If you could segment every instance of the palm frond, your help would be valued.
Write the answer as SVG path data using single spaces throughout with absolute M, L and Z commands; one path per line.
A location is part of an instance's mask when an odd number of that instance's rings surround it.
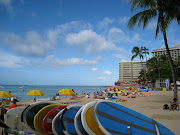
M 156 1 L 154 0 L 130 0 L 130 4 L 132 5 L 131 11 L 132 9 L 132 11 L 140 7 L 141 8 L 149 8 L 157 6 L 156 5 Z
M 132 56 L 131 61 L 133 61 L 135 57 L 137 57 L 138 54 L 136 54 Z
M 140 58 L 140 59 L 144 59 L 143 55 L 141 54 L 139 54 Z
M 147 25 L 149 21 L 150 20 L 156 16 L 157 14 L 156 8 L 151 8 L 153 9 L 147 9 L 149 10 L 142 11 L 136 14 L 132 17 L 131 18 L 129 21 L 128 26 L 131 30 L 136 24 L 138 21 L 138 26 L 140 26 L 143 22 L 143 27 L 144 29 Z
M 161 17 L 162 16 L 158 15 L 158 20 L 156 29 L 156 33 L 155 38 L 157 38 L 157 34 L 158 35 L 161 23 L 160 24 Z M 159 12 L 159 14 L 160 14 L 160 13 Z
M 144 54 L 148 54 L 149 56 L 149 52 L 141 52 Z
M 136 53 L 137 55 L 139 52 L 139 48 L 140 47 L 136 46 L 134 48 L 133 46 L 132 53 L 132 54 Z

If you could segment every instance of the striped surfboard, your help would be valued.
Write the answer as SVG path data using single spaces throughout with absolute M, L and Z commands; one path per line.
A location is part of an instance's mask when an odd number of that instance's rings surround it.
M 106 135 L 111 135 L 109 134 L 115 135 L 119 134 L 124 135 L 149 135 L 174 135 L 174 133 L 172 132 L 167 128 L 161 124 L 150 118 L 142 114 L 123 106 L 113 102 L 105 101 L 100 101 L 96 103 L 93 108 L 93 111 L 96 121 L 101 129 Z
M 75 116 L 74 121 L 75 128 L 78 134 L 79 135 L 88 135 L 88 134 L 85 130 L 82 124 L 81 118 L 81 114 L 84 106 L 80 108 L 78 112 L 77 112 Z
M 63 109 L 67 107 L 66 105 L 60 105 L 62 106 L 58 106 L 49 111 L 44 118 L 42 125 L 45 133 L 48 135 L 54 135 L 53 131 L 52 130 L 52 122 L 57 113 L 61 111 Z
M 63 128 L 62 130 L 60 118 L 63 112 L 66 108 L 66 107 L 59 112 L 57 114 L 54 118 L 52 122 L 52 130 L 54 134 L 55 135 L 64 135 Z
M 24 123 L 26 128 L 31 131 L 35 133 L 37 133 L 34 127 L 34 118 L 37 113 L 44 107 L 51 104 L 56 104 L 56 102 L 40 101 L 38 102 L 36 102 L 29 106 L 26 110 L 23 116 L 24 118 Z
M 42 135 L 46 135 L 46 134 L 43 129 L 43 124 L 42 126 L 43 120 L 44 118 L 49 111 L 55 107 L 59 106 L 59 104 L 52 104 L 48 105 L 44 107 L 35 115 L 34 120 L 34 125 L 35 129 L 38 133 Z
M 68 135 L 73 134 L 73 135 L 77 135 L 77 134 L 74 124 L 74 120 L 75 116 L 78 111 L 82 106 L 80 105 L 71 105 L 67 107 L 66 107 L 63 112 L 60 119 L 61 123 L 61 126 L 63 130 L 64 134 Z

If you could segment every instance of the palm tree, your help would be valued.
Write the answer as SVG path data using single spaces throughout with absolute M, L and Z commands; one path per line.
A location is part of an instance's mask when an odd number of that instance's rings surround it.
M 143 68 L 142 59 L 144 59 L 143 54 L 143 50 L 144 46 L 143 48 L 142 45 L 140 49 L 138 46 L 134 46 L 136 47 L 133 47 L 132 52 L 132 54 L 134 54 L 131 59 L 131 61 L 133 61 L 135 57 L 139 56 L 141 61 L 142 66 Z M 144 68 L 143 67 L 144 71 L 144 76 L 147 83 L 146 73 Z M 145 82 L 145 84 L 146 84 L 146 83 Z
M 149 49 L 145 47 L 143 47 L 142 51 L 143 49 L 143 54 L 145 54 L 146 58 L 146 66 L 148 70 L 147 56 L 147 53 L 149 56 Z M 147 84 L 147 78 L 146 74 L 145 75 L 146 82 Z M 145 67 L 145 73 L 146 73 L 146 69 Z
M 160 30 L 163 34 L 164 40 L 169 63 L 171 68 L 172 75 L 174 86 L 174 92 L 173 97 L 178 99 L 177 88 L 176 82 L 176 78 L 174 64 L 171 57 L 168 45 L 166 33 L 168 26 L 173 20 L 176 20 L 180 25 L 180 0 L 130 0 L 130 4 L 132 5 L 132 11 L 140 7 L 140 8 L 144 8 L 145 10 L 138 13 L 133 16 L 129 21 L 128 25 L 131 30 L 136 24 L 138 21 L 138 25 L 139 27 L 142 23 L 143 24 L 143 28 L 145 28 L 150 20 L 153 18 L 158 17 L 157 25 L 156 30 L 156 36 L 155 36 L 156 38 Z
M 146 58 L 146 64 L 147 62 L 147 53 L 149 56 L 149 49 L 145 47 L 143 47 L 143 54 L 145 54 Z
M 134 54 L 131 59 L 131 61 L 133 61 L 135 57 L 139 56 L 141 61 L 142 62 L 141 58 L 142 59 L 144 59 L 143 54 L 143 47 L 139 48 L 140 47 L 136 46 L 134 48 L 133 46 L 132 53 L 133 54 Z

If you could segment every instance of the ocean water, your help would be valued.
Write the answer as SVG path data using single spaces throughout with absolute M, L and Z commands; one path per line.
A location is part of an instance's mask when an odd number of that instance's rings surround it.
M 102 90 L 103 90 L 108 86 L 104 87 L 106 86 L 68 86 L 52 85 L 0 85 L 0 91 L 5 91 L 10 92 L 15 96 L 13 97 L 18 97 L 18 100 L 21 101 L 29 100 L 33 100 L 33 98 L 35 97 L 26 95 L 26 93 L 30 91 L 31 90 L 41 90 L 45 95 L 43 96 L 39 96 L 35 98 L 39 99 L 49 99 L 51 98 L 58 93 L 59 90 L 64 89 L 72 89 L 77 93 L 81 94 L 82 89 L 84 92 L 92 94 L 95 92 Z M 60 95 L 60 97 L 65 97 L 64 95 Z

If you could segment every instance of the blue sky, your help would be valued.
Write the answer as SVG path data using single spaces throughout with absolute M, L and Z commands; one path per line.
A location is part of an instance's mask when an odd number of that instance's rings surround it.
M 128 0 L 0 0 L 0 73 L 0 84 L 35 85 L 112 85 L 119 79 L 119 62 L 126 61 L 130 61 L 132 55 L 131 51 L 134 46 L 146 46 L 151 51 L 152 49 L 165 47 L 161 32 L 158 36 L 156 40 L 155 39 L 156 19 L 152 20 L 144 30 L 140 27 L 136 27 L 132 30 L 128 29 L 127 24 L 129 20 L 136 12 L 132 12 Z M 168 41 L 170 47 L 180 43 L 180 29 L 176 22 L 172 22 L 167 31 Z M 139 57 L 134 60 L 139 62 Z M 151 52 L 148 58 L 152 57 Z

